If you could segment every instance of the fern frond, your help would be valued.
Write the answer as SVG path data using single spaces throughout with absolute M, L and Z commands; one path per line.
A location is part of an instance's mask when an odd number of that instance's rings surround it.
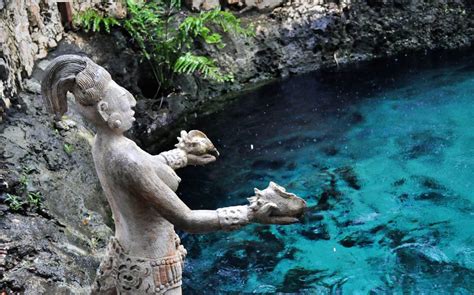
M 221 34 L 212 31 L 209 27 L 209 25 L 217 25 L 224 32 L 229 32 L 247 37 L 255 36 L 254 30 L 253 26 L 243 27 L 239 19 L 229 12 L 218 9 L 214 9 L 214 10 L 202 12 L 195 16 L 190 16 L 186 17 L 179 27 L 183 40 L 187 40 L 190 36 L 194 38 L 200 38 L 206 42 L 206 43 L 215 45 L 221 49 L 224 45 Z
M 191 74 L 195 73 L 200 74 L 206 79 L 214 80 L 218 82 L 233 81 L 233 75 L 223 73 L 213 60 L 207 57 L 194 55 L 188 51 L 187 53 L 179 57 L 176 62 L 174 66 L 174 71 L 178 73 L 185 74 Z
M 74 16 L 73 20 L 74 24 L 78 26 L 83 28 L 87 32 L 92 29 L 93 32 L 97 32 L 101 31 L 102 27 L 104 28 L 106 32 L 110 32 L 110 28 L 113 26 L 120 26 L 120 22 L 116 19 L 114 17 L 106 16 L 102 14 L 91 8 L 86 10 L 79 13 Z
M 216 47 L 221 48 L 225 46 L 221 33 L 233 33 L 245 36 L 253 36 L 253 29 L 249 27 L 243 27 L 238 19 L 231 13 L 217 9 L 188 16 L 182 20 L 176 16 L 181 6 L 181 0 L 126 0 L 128 16 L 124 19 L 118 19 L 105 15 L 101 12 L 89 9 L 74 16 L 75 23 L 87 31 L 91 30 L 95 32 L 104 30 L 109 33 L 113 26 L 122 27 L 132 39 L 134 45 L 138 47 L 143 60 L 149 62 L 153 73 L 160 86 L 157 91 L 167 91 L 172 88 L 175 74 L 194 74 L 199 75 L 203 78 L 220 82 L 233 81 L 233 75 L 223 72 L 214 59 L 206 56 L 193 55 L 191 52 L 194 47 L 194 41 L 199 40 Z

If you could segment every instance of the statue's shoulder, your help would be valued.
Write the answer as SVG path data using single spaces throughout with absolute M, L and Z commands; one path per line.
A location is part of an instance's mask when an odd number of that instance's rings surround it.
M 152 177 L 154 173 L 153 165 L 152 164 L 147 157 L 143 157 L 140 153 L 130 152 L 124 150 L 112 154 L 110 160 L 111 162 L 109 166 L 113 171 L 111 171 L 116 177 L 120 177 L 124 180 L 140 177 L 140 178 L 147 177 Z

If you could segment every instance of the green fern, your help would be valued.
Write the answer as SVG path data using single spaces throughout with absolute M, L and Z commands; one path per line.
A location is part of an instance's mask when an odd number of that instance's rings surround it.
M 111 26 L 119 26 L 120 22 L 113 17 L 105 16 L 93 9 L 90 8 L 86 10 L 75 15 L 73 20 L 74 24 L 83 28 L 87 33 L 91 30 L 94 32 L 99 32 L 103 26 L 106 32 L 110 33 Z
M 210 11 L 205 11 L 196 16 L 188 16 L 181 24 L 179 28 L 183 36 L 201 37 L 206 43 L 211 44 L 223 45 L 221 35 L 215 32 L 213 34 L 208 25 L 216 25 L 221 28 L 223 32 L 228 32 L 247 37 L 255 36 L 254 28 L 251 26 L 247 27 L 243 27 L 239 19 L 229 12 L 218 9 L 215 9 Z
M 189 74 L 195 73 L 202 74 L 203 78 L 210 79 L 220 82 L 233 81 L 233 74 L 224 74 L 217 66 L 214 61 L 207 57 L 203 56 L 196 56 L 189 52 L 186 53 L 186 54 L 178 58 L 174 66 L 174 70 L 178 73 Z
M 233 81 L 233 75 L 223 72 L 212 58 L 204 56 L 195 55 L 191 53 L 196 40 L 200 40 L 215 47 L 220 48 L 225 46 L 221 33 L 233 33 L 247 37 L 254 36 L 254 30 L 252 26 L 243 27 L 240 20 L 231 13 L 217 9 L 188 16 L 181 21 L 177 16 L 181 8 L 181 0 L 126 0 L 128 17 L 122 20 L 118 20 L 104 15 L 91 9 L 81 12 L 75 19 L 77 24 L 81 26 L 87 31 L 91 30 L 95 32 L 104 29 L 109 33 L 111 26 L 118 26 L 126 30 L 140 51 L 142 58 L 148 62 L 159 85 L 155 97 L 161 92 L 172 91 L 175 74 L 195 74 L 207 79 L 219 82 Z

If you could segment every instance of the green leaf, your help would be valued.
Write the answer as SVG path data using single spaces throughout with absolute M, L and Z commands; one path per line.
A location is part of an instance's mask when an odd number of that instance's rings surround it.
M 111 28 L 115 26 L 122 27 L 130 37 L 132 46 L 141 54 L 140 59 L 147 62 L 150 66 L 154 76 L 160 86 L 159 90 L 165 92 L 171 89 L 176 74 L 190 74 L 197 75 L 203 78 L 220 82 L 233 81 L 233 75 L 223 72 L 215 60 L 210 57 L 191 54 L 197 41 L 220 49 L 224 47 L 223 34 L 229 33 L 247 36 L 254 36 L 254 29 L 250 26 L 244 27 L 235 15 L 229 12 L 218 9 L 189 15 L 183 19 L 179 12 L 181 8 L 181 0 L 126 0 L 128 16 L 124 19 L 117 19 L 92 9 L 88 9 L 74 17 L 76 23 L 86 30 L 110 32 Z M 69 148 L 65 147 L 66 152 L 72 152 Z
M 179 57 L 176 62 L 174 66 L 174 71 L 178 73 L 191 74 L 195 73 L 198 74 L 202 74 L 203 78 L 214 80 L 218 82 L 232 81 L 233 77 L 232 75 L 222 73 L 220 69 L 215 63 L 214 61 L 207 57 L 194 55 L 188 51 L 185 55 Z
M 98 17 L 94 19 L 93 22 L 93 32 L 98 32 L 100 29 L 101 18 Z

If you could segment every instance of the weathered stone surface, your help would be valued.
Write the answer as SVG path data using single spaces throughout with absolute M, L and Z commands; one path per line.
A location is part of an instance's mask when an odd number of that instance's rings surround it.
M 104 0 L 102 1 L 74 1 L 72 9 L 73 9 L 73 14 L 82 11 L 86 10 L 92 7 L 97 10 L 105 12 L 108 15 L 118 18 L 122 18 L 126 17 L 127 13 L 126 5 L 125 1 Z
M 56 3 L 44 0 L 18 0 L 0 4 L 0 44 L 2 44 L 0 51 L 0 55 L 2 59 L 0 66 L 0 76 L 2 87 L 0 87 L 0 97 L 4 100 L 9 99 L 15 104 L 15 98 L 22 86 L 22 78 L 31 75 L 36 60 L 43 57 L 47 54 L 47 50 L 55 46 L 54 42 L 49 42 L 50 38 L 54 38 L 62 35 L 63 29 Z M 2 63 L 8 65 L 8 71 L 2 70 Z
M 5 205 L 0 206 L 0 268 L 5 268 L 0 279 L 0 290 L 10 293 L 17 292 L 24 294 L 89 294 L 104 246 L 112 232 L 111 227 L 113 223 L 95 172 L 90 151 L 91 132 L 74 112 L 62 123 L 68 128 L 56 129 L 43 109 L 41 99 L 35 94 L 20 94 L 21 111 L 13 111 L 4 124 L 0 137 L 2 163 L 0 167 L 0 203 L 5 203 L 6 194 L 17 195 L 25 204 L 19 212 L 13 212 Z M 40 209 L 36 209 L 27 201 L 29 192 L 41 194 Z M 5 248 L 3 255 L 1 248 Z
M 7 80 L 10 72 L 9 68 L 6 62 L 3 58 L 0 58 L 0 80 Z
M 185 3 L 191 10 L 195 11 L 199 11 L 203 10 L 204 11 L 211 10 L 220 7 L 220 1 L 218 0 L 186 0 Z
M 244 8 L 240 12 L 244 12 L 249 10 L 256 9 L 261 12 L 269 12 L 271 11 L 285 2 L 288 0 L 240 0 L 240 1 L 229 1 L 228 5 L 229 4 L 233 4 L 237 2 L 237 6 L 242 7 Z
M 40 94 L 41 90 L 40 84 L 37 80 L 33 79 L 25 79 L 23 82 L 23 86 L 25 90 L 31 93 Z
M 0 119 L 6 110 L 9 101 L 15 105 L 17 96 L 19 92 L 23 87 L 23 79 L 30 76 L 33 71 L 35 61 L 46 57 L 50 49 L 55 48 L 64 35 L 64 28 L 63 28 L 57 2 L 45 0 L 19 0 L 15 1 L 0 1 L 0 95 L 1 100 Z M 100 3 L 93 3 L 96 1 L 82 1 L 72 5 L 73 11 L 81 11 L 94 6 L 105 11 L 111 15 L 118 17 L 126 17 L 126 8 L 123 1 L 107 1 Z M 7 64 L 7 70 L 4 69 Z
M 261 12 L 266 11 L 266 12 L 270 11 L 279 6 L 283 4 L 287 0 L 226 0 L 223 2 L 224 6 L 236 7 L 238 9 L 242 9 L 241 12 L 244 12 L 252 9 L 256 9 Z M 221 6 L 221 1 L 217 0 L 186 0 L 185 3 L 191 10 L 196 11 L 202 11 L 211 10 L 217 8 Z

